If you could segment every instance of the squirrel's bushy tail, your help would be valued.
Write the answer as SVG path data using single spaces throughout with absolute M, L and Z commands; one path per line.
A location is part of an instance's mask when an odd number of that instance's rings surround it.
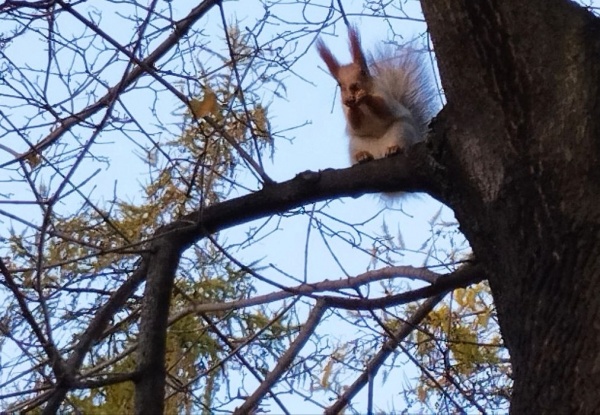
M 375 56 L 371 57 L 370 69 L 378 87 L 387 93 L 396 101 L 408 109 L 415 119 L 421 136 L 425 136 L 427 126 L 438 109 L 436 89 L 433 81 L 432 74 L 425 61 L 426 53 L 408 46 L 394 48 L 388 47 L 380 50 Z

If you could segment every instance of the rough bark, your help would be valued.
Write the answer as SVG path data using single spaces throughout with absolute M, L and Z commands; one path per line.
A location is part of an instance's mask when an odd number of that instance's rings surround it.
M 164 411 L 164 399 L 166 379 L 166 340 L 170 301 L 175 275 L 179 262 L 181 253 L 176 243 L 167 237 L 158 239 L 153 248 L 154 253 L 149 262 L 148 271 L 144 293 L 144 301 L 141 313 L 138 346 L 137 379 L 135 383 L 135 414 L 141 415 L 155 413 L 161 415 Z
M 600 228 L 600 183 L 598 169 L 600 138 L 600 26 L 597 18 L 583 8 L 567 1 L 422 0 L 422 4 L 433 42 L 448 104 L 434 123 L 430 147 L 434 170 L 441 188 L 441 198 L 452 207 L 478 259 L 487 270 L 498 312 L 502 333 L 511 355 L 515 383 L 511 406 L 511 413 L 595 413 L 600 406 Z

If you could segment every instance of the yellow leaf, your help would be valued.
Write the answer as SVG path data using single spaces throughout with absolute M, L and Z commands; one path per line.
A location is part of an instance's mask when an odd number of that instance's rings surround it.
M 467 293 L 466 300 L 466 305 L 472 309 L 476 308 L 475 307 L 476 299 L 476 293 L 473 289 L 469 289 Z
M 427 396 L 427 390 L 423 387 L 419 386 L 417 389 L 417 398 L 422 402 L 424 402 L 426 400 Z
M 461 288 L 454 290 L 454 298 L 457 303 L 462 307 L 466 306 L 465 305 L 465 300 L 464 298 L 465 294 L 465 290 Z
M 333 361 L 331 358 L 327 363 L 323 371 L 323 374 L 321 380 L 321 386 L 325 388 L 329 387 L 329 378 L 331 374 L 333 365 Z
M 489 321 L 490 317 L 490 314 L 487 310 L 479 315 L 477 319 L 479 324 L 480 325 L 486 328 L 487 328 Z
M 219 106 L 216 95 L 212 90 L 206 89 L 203 99 L 201 101 L 195 98 L 190 100 L 189 105 L 192 115 L 196 118 L 201 118 L 211 114 L 216 115 L 219 111 Z

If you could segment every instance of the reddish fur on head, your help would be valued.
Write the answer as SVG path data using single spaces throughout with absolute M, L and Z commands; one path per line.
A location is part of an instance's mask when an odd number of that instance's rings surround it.
M 338 60 L 335 58 L 330 50 L 320 38 L 317 44 L 317 48 L 320 55 L 332 75 L 337 81 L 341 89 L 341 96 L 343 104 L 351 108 L 356 107 L 372 92 L 372 80 L 365 57 L 361 49 L 359 33 L 356 27 L 351 26 L 348 33 L 351 53 L 353 62 L 345 65 L 340 65 Z
M 327 66 L 330 72 L 337 80 L 340 67 L 338 60 L 334 57 L 330 50 L 325 44 L 321 38 L 317 42 L 317 49 L 321 57 Z
M 369 73 L 367 63 L 364 55 L 362 51 L 360 40 L 360 36 L 358 30 L 355 26 L 350 26 L 348 33 L 351 53 L 352 55 L 353 63 L 358 64 L 367 74 Z

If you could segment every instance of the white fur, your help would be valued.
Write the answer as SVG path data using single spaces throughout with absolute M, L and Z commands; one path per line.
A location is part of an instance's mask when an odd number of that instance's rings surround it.
M 389 125 L 382 125 L 376 117 L 367 116 L 365 119 L 370 121 L 363 124 L 360 129 L 353 129 L 348 125 L 347 130 L 349 137 L 349 151 L 352 164 L 359 163 L 355 156 L 360 152 L 366 152 L 372 155 L 376 159 L 382 158 L 388 155 L 390 147 L 399 147 L 401 151 L 422 139 L 416 122 L 409 111 L 404 107 L 392 100 L 386 101 L 398 108 L 393 109 L 395 116 L 395 121 Z M 367 108 L 361 106 L 362 112 L 368 112 Z
M 428 123 L 431 119 L 436 107 L 434 103 L 435 95 L 429 75 L 422 62 L 422 54 L 410 48 L 401 48 L 394 51 L 388 50 L 379 54 L 378 59 L 371 61 L 370 67 L 375 85 L 374 95 L 382 97 L 393 114 L 394 122 L 386 124 L 380 119 L 370 112 L 369 108 L 364 105 L 359 107 L 363 115 L 363 123 L 359 129 L 353 129 L 348 123 L 347 130 L 349 141 L 350 158 L 353 165 L 358 162 L 355 156 L 357 152 L 368 152 L 376 159 L 387 156 L 389 147 L 398 146 L 401 151 L 418 142 L 423 140 Z M 348 118 L 348 108 L 344 106 L 346 118 Z

